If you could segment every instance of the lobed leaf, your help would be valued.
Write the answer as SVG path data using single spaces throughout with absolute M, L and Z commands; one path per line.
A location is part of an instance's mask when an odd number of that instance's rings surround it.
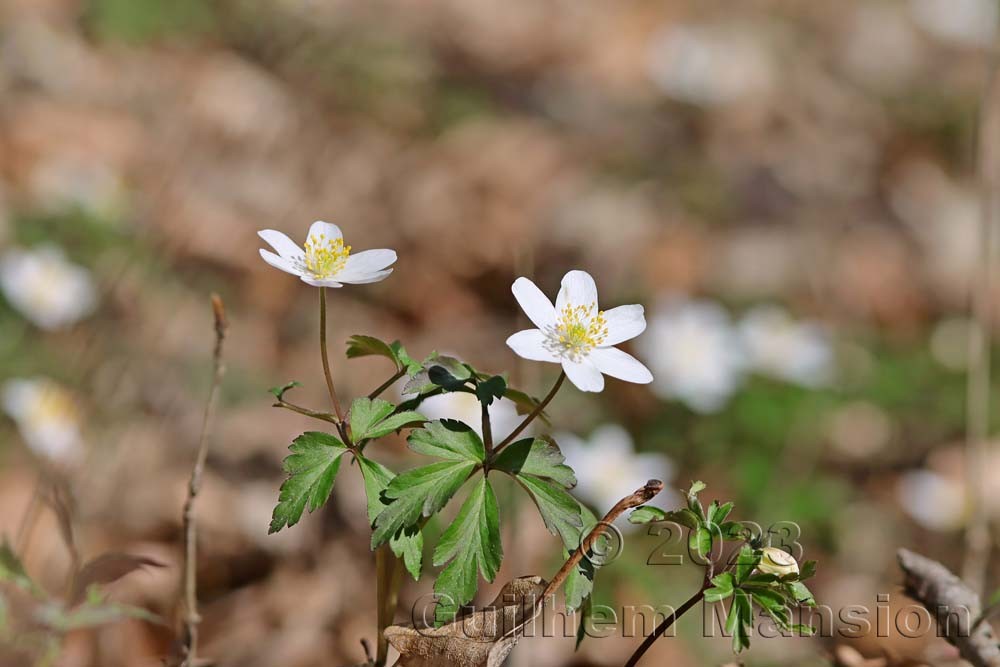
M 422 517 L 430 516 L 442 508 L 469 477 L 476 465 L 474 461 L 451 460 L 432 464 L 407 471 L 393 478 L 383 492 L 389 503 L 377 516 L 371 544 L 372 550 L 394 537 L 402 529 L 411 527 Z
M 291 527 L 297 523 L 306 507 L 311 512 L 324 504 L 329 497 L 339 468 L 342 456 L 348 449 L 338 438 L 326 433 L 313 431 L 304 433 L 294 440 L 289 448 L 293 453 L 283 461 L 284 471 L 289 475 L 280 488 L 279 501 L 273 512 L 269 533 L 276 533 L 286 526 Z
M 383 493 L 395 476 L 393 472 L 378 462 L 360 455 L 356 457 L 363 479 L 367 502 L 367 511 L 370 524 L 374 525 L 377 518 L 390 503 Z M 422 567 L 423 533 L 414 527 L 401 530 L 389 540 L 390 548 L 396 556 L 402 559 L 407 570 L 415 580 L 419 580 Z
M 427 423 L 423 428 L 413 431 L 408 438 L 409 448 L 418 453 L 454 461 L 472 462 L 478 464 L 485 460 L 485 447 L 479 436 L 466 424 L 453 420 L 440 420 Z
M 506 392 L 507 384 L 505 379 L 501 376 L 492 376 L 480 382 L 476 385 L 475 392 L 478 399 L 482 404 L 488 407 L 497 399 L 502 398 Z
M 409 424 L 425 422 L 426 418 L 418 412 L 406 411 L 393 414 L 396 409 L 394 405 L 382 399 L 371 399 L 364 397 L 353 400 L 350 415 L 351 434 L 355 442 L 383 437 Z
M 300 382 L 294 380 L 278 387 L 273 387 L 268 390 L 271 394 L 275 396 L 278 401 L 283 400 L 283 395 L 290 389 L 303 386 Z
M 565 458 L 558 448 L 545 440 L 536 438 L 526 438 L 511 444 L 501 451 L 493 462 L 491 466 L 515 476 L 523 474 L 549 479 L 567 488 L 573 488 L 577 482 L 574 472 L 570 467 L 564 464 Z

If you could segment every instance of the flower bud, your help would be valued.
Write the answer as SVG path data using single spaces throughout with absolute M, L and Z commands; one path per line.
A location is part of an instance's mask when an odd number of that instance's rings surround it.
M 763 554 L 757 569 L 760 573 L 782 576 L 799 573 L 799 567 L 795 559 L 784 550 L 774 547 L 763 547 Z

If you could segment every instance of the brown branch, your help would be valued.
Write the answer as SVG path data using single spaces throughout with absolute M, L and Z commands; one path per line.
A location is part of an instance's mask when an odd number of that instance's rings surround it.
M 195 667 L 198 641 L 198 625 L 200 621 L 197 605 L 197 582 L 196 573 L 197 539 L 195 501 L 200 491 L 207 456 L 210 430 L 220 387 L 225 371 L 223 360 L 223 344 L 228 326 L 223 302 L 218 295 L 213 294 L 211 298 L 214 319 L 215 341 L 213 356 L 213 378 L 204 413 L 196 461 L 189 481 L 187 498 L 183 509 L 184 542 L 185 548 L 183 574 L 183 585 L 185 610 L 183 620 L 184 627 L 182 667 Z
M 981 615 L 981 601 L 979 595 L 964 582 L 942 565 L 937 562 L 905 549 L 900 549 L 897 553 L 899 564 L 905 575 L 905 590 L 907 594 L 922 604 L 934 617 L 944 638 L 958 649 L 961 656 L 975 667 L 1000 667 L 1000 646 L 992 627 L 987 622 L 974 627 L 974 620 Z

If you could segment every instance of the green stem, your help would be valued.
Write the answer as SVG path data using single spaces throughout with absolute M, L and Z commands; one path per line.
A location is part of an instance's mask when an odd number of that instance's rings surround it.
M 406 369 L 404 368 L 399 370 L 386 381 L 374 390 L 368 395 L 368 399 L 374 399 L 378 397 L 394 383 L 406 373 Z
M 281 407 L 306 416 L 331 423 L 339 425 L 339 423 L 335 416 L 328 413 L 318 412 L 286 401 L 282 399 L 278 399 L 271 407 Z
M 541 414 L 557 393 L 566 378 L 565 372 L 561 371 L 557 380 L 549 392 L 529 415 L 498 445 L 493 449 L 494 453 L 498 452 L 513 441 L 529 424 Z
M 327 326 L 326 287 L 320 286 L 320 343 L 323 369 L 328 390 L 334 410 L 340 423 L 344 423 L 344 418 L 334 385 L 329 363 L 327 347 Z

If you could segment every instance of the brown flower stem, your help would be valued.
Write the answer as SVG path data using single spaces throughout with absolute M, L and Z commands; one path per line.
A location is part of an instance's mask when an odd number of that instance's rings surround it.
M 196 460 L 189 482 L 187 498 L 183 509 L 184 542 L 183 585 L 185 605 L 184 620 L 184 657 L 180 667 L 193 667 L 196 663 L 196 656 L 198 641 L 198 625 L 200 621 L 197 604 L 197 582 L 196 573 L 197 539 L 195 501 L 200 491 L 204 469 L 206 462 L 212 421 L 220 387 L 225 371 L 222 354 L 224 341 L 228 326 L 223 303 L 218 295 L 212 294 L 215 335 L 215 344 L 213 356 L 213 378 L 203 417 L 203 421 Z
M 283 399 L 278 399 L 272 406 L 288 409 L 299 414 L 338 425 L 340 423 L 334 415 L 316 411 L 288 402 Z
M 340 423 L 344 423 L 344 417 L 334 385 L 329 363 L 327 347 L 327 322 L 326 287 L 320 286 L 320 344 L 322 360 L 322 364 L 326 382 L 332 405 Z
M 624 667 L 635 667 L 643 656 L 649 649 L 674 623 L 678 619 L 703 599 L 704 592 L 709 586 L 710 577 L 706 576 L 702 587 L 690 598 L 669 616 L 665 618 L 643 642 L 628 660 Z
M 561 371 L 557 380 L 549 392 L 528 416 L 500 443 L 494 449 L 494 453 L 498 452 L 513 441 L 528 425 L 541 414 L 551 401 L 559 390 L 566 378 L 565 372 Z
M 382 667 L 386 664 L 388 652 L 388 641 L 384 635 L 384 630 L 392 624 L 398 601 L 398 596 L 403 570 L 403 562 L 393 554 L 388 544 L 383 544 L 375 552 L 376 560 L 377 614 L 377 639 L 375 663 L 376 667 Z

